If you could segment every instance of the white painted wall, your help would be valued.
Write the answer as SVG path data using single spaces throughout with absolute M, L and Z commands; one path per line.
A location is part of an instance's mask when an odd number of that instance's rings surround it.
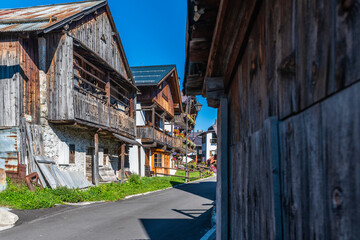
M 139 174 L 139 162 L 138 158 L 139 158 L 138 154 L 138 150 L 140 147 L 141 169 L 141 176 L 145 176 L 145 151 L 143 147 L 138 146 L 134 146 L 129 148 L 129 170 L 133 173 Z M 136 140 L 140 143 L 141 143 L 141 140 L 139 139 Z
M 205 161 L 209 159 L 211 157 L 210 152 L 216 150 L 217 150 L 217 145 L 212 145 L 211 142 L 212 136 L 212 132 L 208 133 L 206 133 L 206 142 L 204 143 L 202 143 L 202 150 L 205 155 Z
M 43 126 L 44 151 L 46 156 L 51 158 L 59 165 L 60 169 L 82 172 L 85 176 L 86 170 L 86 153 L 87 147 L 94 147 L 94 136 L 90 132 L 82 131 L 78 131 L 74 128 L 50 124 L 48 124 Z M 99 165 L 107 164 L 113 168 L 114 172 L 118 167 L 119 162 L 117 153 L 115 152 L 119 145 L 119 143 L 110 139 L 103 139 L 100 134 L 99 139 Z M 69 144 L 75 144 L 75 163 L 69 163 Z M 109 157 L 104 160 L 104 148 L 107 148 L 109 152 Z
M 145 126 L 145 112 L 143 111 L 136 111 L 136 126 Z M 141 109 L 141 104 L 139 103 L 136 104 L 136 109 L 139 109 L 137 110 Z

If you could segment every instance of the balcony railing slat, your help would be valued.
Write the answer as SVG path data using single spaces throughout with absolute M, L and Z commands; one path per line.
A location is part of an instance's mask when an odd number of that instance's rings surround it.
M 74 104 L 75 118 L 92 123 L 96 124 L 100 126 L 104 126 L 112 128 L 129 134 L 135 136 L 135 121 L 131 117 L 120 111 L 107 106 L 104 104 L 96 100 L 74 91 Z

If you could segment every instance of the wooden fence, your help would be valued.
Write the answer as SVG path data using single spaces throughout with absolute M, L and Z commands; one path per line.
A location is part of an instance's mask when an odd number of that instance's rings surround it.
M 189 181 L 205 177 L 211 176 L 210 168 L 201 166 L 197 166 L 193 169 L 189 168 L 185 169 L 181 169 L 165 167 L 155 167 L 154 175 L 156 176 L 158 175 L 165 176 L 169 176 L 183 178 L 186 180 L 186 179 Z M 161 172 L 157 171 L 158 169 L 167 170 L 185 171 L 185 176 L 173 174 L 165 173 L 165 171 Z M 191 177 L 190 178 L 190 173 L 199 173 L 199 176 Z

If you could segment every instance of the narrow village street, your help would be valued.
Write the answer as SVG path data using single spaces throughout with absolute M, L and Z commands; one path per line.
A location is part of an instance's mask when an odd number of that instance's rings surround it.
M 23 214 L 19 213 L 20 219 L 20 224 L 11 229 L 0 232 L 0 240 L 35 239 L 49 239 L 53 240 L 60 239 L 94 239 L 98 240 L 117 239 L 125 240 L 130 239 L 170 239 L 174 240 L 179 239 L 200 239 L 210 227 L 212 207 L 215 199 L 216 177 L 211 178 L 143 196 L 136 197 L 121 201 L 108 203 L 99 203 L 85 206 L 64 208 L 66 209 L 62 211 L 44 211 L 36 216 L 35 219 L 31 217 L 31 211 L 23 211 Z M 20 216 L 26 216 L 27 220 L 24 221 Z M 38 210 L 32 210 L 35 214 Z

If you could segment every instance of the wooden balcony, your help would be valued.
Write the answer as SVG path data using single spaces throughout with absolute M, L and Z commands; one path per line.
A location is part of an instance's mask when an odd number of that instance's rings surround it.
M 49 122 L 65 124 L 72 124 L 76 123 L 90 127 L 104 130 L 133 138 L 136 136 L 134 114 L 134 98 L 137 90 L 132 81 L 120 73 L 99 56 L 91 50 L 85 47 L 82 43 L 69 37 L 68 41 L 74 41 L 73 44 L 64 45 L 61 49 L 62 53 L 67 59 L 62 62 L 65 64 L 60 64 L 49 70 L 49 76 L 48 113 Z
M 174 137 L 173 142 L 174 143 L 173 145 L 175 149 L 179 152 L 184 153 L 186 153 L 186 140 L 180 137 Z M 189 141 L 188 143 L 188 153 L 194 152 L 195 150 L 196 149 L 192 147 Z
M 135 123 L 134 119 L 127 115 L 123 112 L 107 106 L 103 103 L 89 96 L 87 96 L 78 92 L 74 92 L 74 118 L 85 122 L 91 124 L 101 127 L 101 126 L 109 128 L 115 132 L 119 131 L 123 133 L 135 136 Z
M 175 122 L 176 125 L 179 126 L 184 129 L 186 128 L 186 118 L 188 118 L 188 129 L 191 130 L 195 127 L 196 124 L 194 120 L 190 118 L 187 114 L 183 113 L 182 113 L 178 115 L 176 115 L 174 116 Z
M 138 126 L 137 129 L 137 138 L 141 138 L 144 145 L 151 145 L 151 143 L 153 147 L 166 147 L 171 150 L 174 146 L 174 138 L 165 133 L 150 126 Z

